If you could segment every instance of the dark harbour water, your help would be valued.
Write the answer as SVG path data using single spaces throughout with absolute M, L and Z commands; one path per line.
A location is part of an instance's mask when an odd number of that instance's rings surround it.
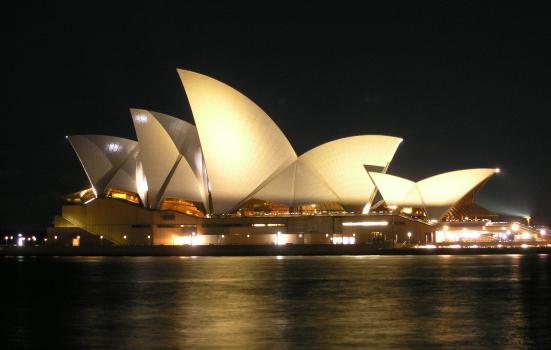
M 551 257 L 547 255 L 500 255 L 496 256 L 419 256 L 263 257 L 126 257 L 0 258 L 2 300 L 0 348 L 137 349 L 220 348 L 241 349 L 344 349 L 348 348 L 391 349 L 503 349 L 532 348 L 551 349 Z

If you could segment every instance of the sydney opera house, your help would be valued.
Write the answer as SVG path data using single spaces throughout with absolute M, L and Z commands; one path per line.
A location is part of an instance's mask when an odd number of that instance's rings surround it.
M 541 240 L 541 234 L 522 222 L 500 222 L 499 216 L 475 203 L 475 193 L 500 170 L 491 168 L 464 169 L 437 175 L 416 182 L 386 173 L 402 138 L 379 135 L 364 135 L 342 138 L 318 146 L 301 155 L 297 154 L 283 133 L 269 116 L 251 100 L 226 84 L 204 75 L 185 70 L 177 70 L 192 109 L 195 125 L 174 117 L 149 110 L 130 109 L 138 141 L 111 136 L 79 135 L 67 137 L 82 165 L 90 184 L 88 188 L 64 197 L 61 211 L 48 232 L 48 243 L 60 245 L 143 245 L 312 244 L 390 244 L 394 246 L 471 243 L 520 242 Z

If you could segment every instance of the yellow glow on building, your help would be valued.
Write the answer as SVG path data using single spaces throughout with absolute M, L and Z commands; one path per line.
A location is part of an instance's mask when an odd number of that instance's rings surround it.
M 344 222 L 343 221 L 342 226 L 352 227 L 361 226 L 386 226 L 388 225 L 388 221 L 364 221 L 362 222 Z

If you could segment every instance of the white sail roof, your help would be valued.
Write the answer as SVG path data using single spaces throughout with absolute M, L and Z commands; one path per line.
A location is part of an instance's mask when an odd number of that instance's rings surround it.
M 204 202 L 206 198 L 202 190 L 201 181 L 198 177 L 202 174 L 200 169 L 193 170 L 187 159 L 195 161 L 196 157 L 201 158 L 193 125 L 166 115 L 141 109 L 131 109 L 132 118 L 140 146 L 140 151 L 138 155 L 138 160 L 141 165 L 147 184 L 147 203 L 150 208 L 159 208 L 163 197 L 176 197 L 193 201 Z M 191 163 L 195 166 L 201 166 L 201 164 Z
M 424 207 L 423 201 L 415 182 L 397 176 L 374 172 L 370 172 L 368 173 L 383 197 L 387 205 L 394 206 Z
M 111 187 L 134 192 L 136 191 L 135 177 L 134 176 L 135 156 L 138 149 L 138 145 L 136 141 L 113 136 L 95 135 L 75 135 L 67 137 L 79 159 L 92 186 L 96 195 L 103 193 L 107 187 Z
M 416 183 L 399 177 L 375 172 L 369 172 L 369 174 L 379 190 L 385 201 L 388 205 L 407 206 L 414 206 L 424 208 L 430 218 L 439 219 L 454 205 L 472 190 L 498 172 L 498 169 L 488 168 L 479 168 L 475 169 L 468 169 L 448 172 L 427 178 Z
M 257 192 L 252 197 L 263 199 L 282 204 L 294 205 L 327 202 L 337 202 L 344 206 L 358 209 L 372 200 L 376 189 L 373 183 L 366 174 L 366 166 L 379 169 L 385 171 L 393 157 L 402 139 L 396 137 L 376 135 L 364 135 L 344 138 L 329 142 L 315 148 L 298 157 L 294 164 L 288 167 L 278 175 L 268 180 L 266 184 Z
M 311 171 L 319 176 L 332 190 L 336 195 L 339 203 L 345 207 L 362 207 L 372 199 L 376 189 L 373 183 L 366 174 L 366 166 L 380 168 L 384 173 L 403 139 L 395 137 L 378 135 L 363 135 L 338 139 L 321 145 L 298 157 Z
M 207 76 L 189 71 L 179 69 L 178 71 L 190 104 L 197 128 L 205 161 L 212 199 L 213 213 L 224 213 L 233 210 L 235 206 L 257 189 L 272 175 L 290 165 L 296 158 L 296 154 L 284 134 L 264 111 L 244 95 L 227 85 Z
M 497 171 L 493 169 L 466 169 L 433 176 L 416 183 L 385 173 L 402 139 L 396 137 L 377 135 L 366 135 L 343 138 L 323 144 L 298 157 L 286 137 L 270 117 L 259 107 L 244 95 L 227 85 L 207 76 L 185 70 L 178 70 L 197 126 L 167 115 L 141 109 L 132 109 L 131 113 L 139 142 L 116 137 L 96 135 L 80 135 L 68 137 L 79 158 L 96 193 L 101 194 L 109 187 L 138 193 L 145 206 L 158 209 L 164 197 L 175 197 L 203 203 L 215 214 L 227 213 L 236 209 L 248 199 L 255 198 L 291 205 L 339 202 L 344 208 L 359 208 L 370 205 L 378 188 L 388 205 L 424 207 L 430 217 L 441 217 L 447 210 Z

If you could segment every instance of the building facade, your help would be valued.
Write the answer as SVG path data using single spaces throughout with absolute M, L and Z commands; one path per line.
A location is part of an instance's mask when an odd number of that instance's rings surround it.
M 464 221 L 466 209 L 475 220 L 490 220 L 492 214 L 475 205 L 474 194 L 499 170 L 490 168 L 460 170 L 438 175 L 416 182 L 386 173 L 402 138 L 382 135 L 361 135 L 343 138 L 323 144 L 301 155 L 297 154 L 281 130 L 263 110 L 244 95 L 227 85 L 207 76 L 186 70 L 178 70 L 196 125 L 168 115 L 143 109 L 129 109 L 138 140 L 99 135 L 83 135 L 67 136 L 87 175 L 91 187 L 64 197 L 61 214 L 56 217 L 48 235 L 48 244 L 71 245 L 108 245 L 299 244 L 413 244 L 424 245 L 449 242 L 452 236 L 449 224 L 444 235 L 441 223 L 455 220 Z

